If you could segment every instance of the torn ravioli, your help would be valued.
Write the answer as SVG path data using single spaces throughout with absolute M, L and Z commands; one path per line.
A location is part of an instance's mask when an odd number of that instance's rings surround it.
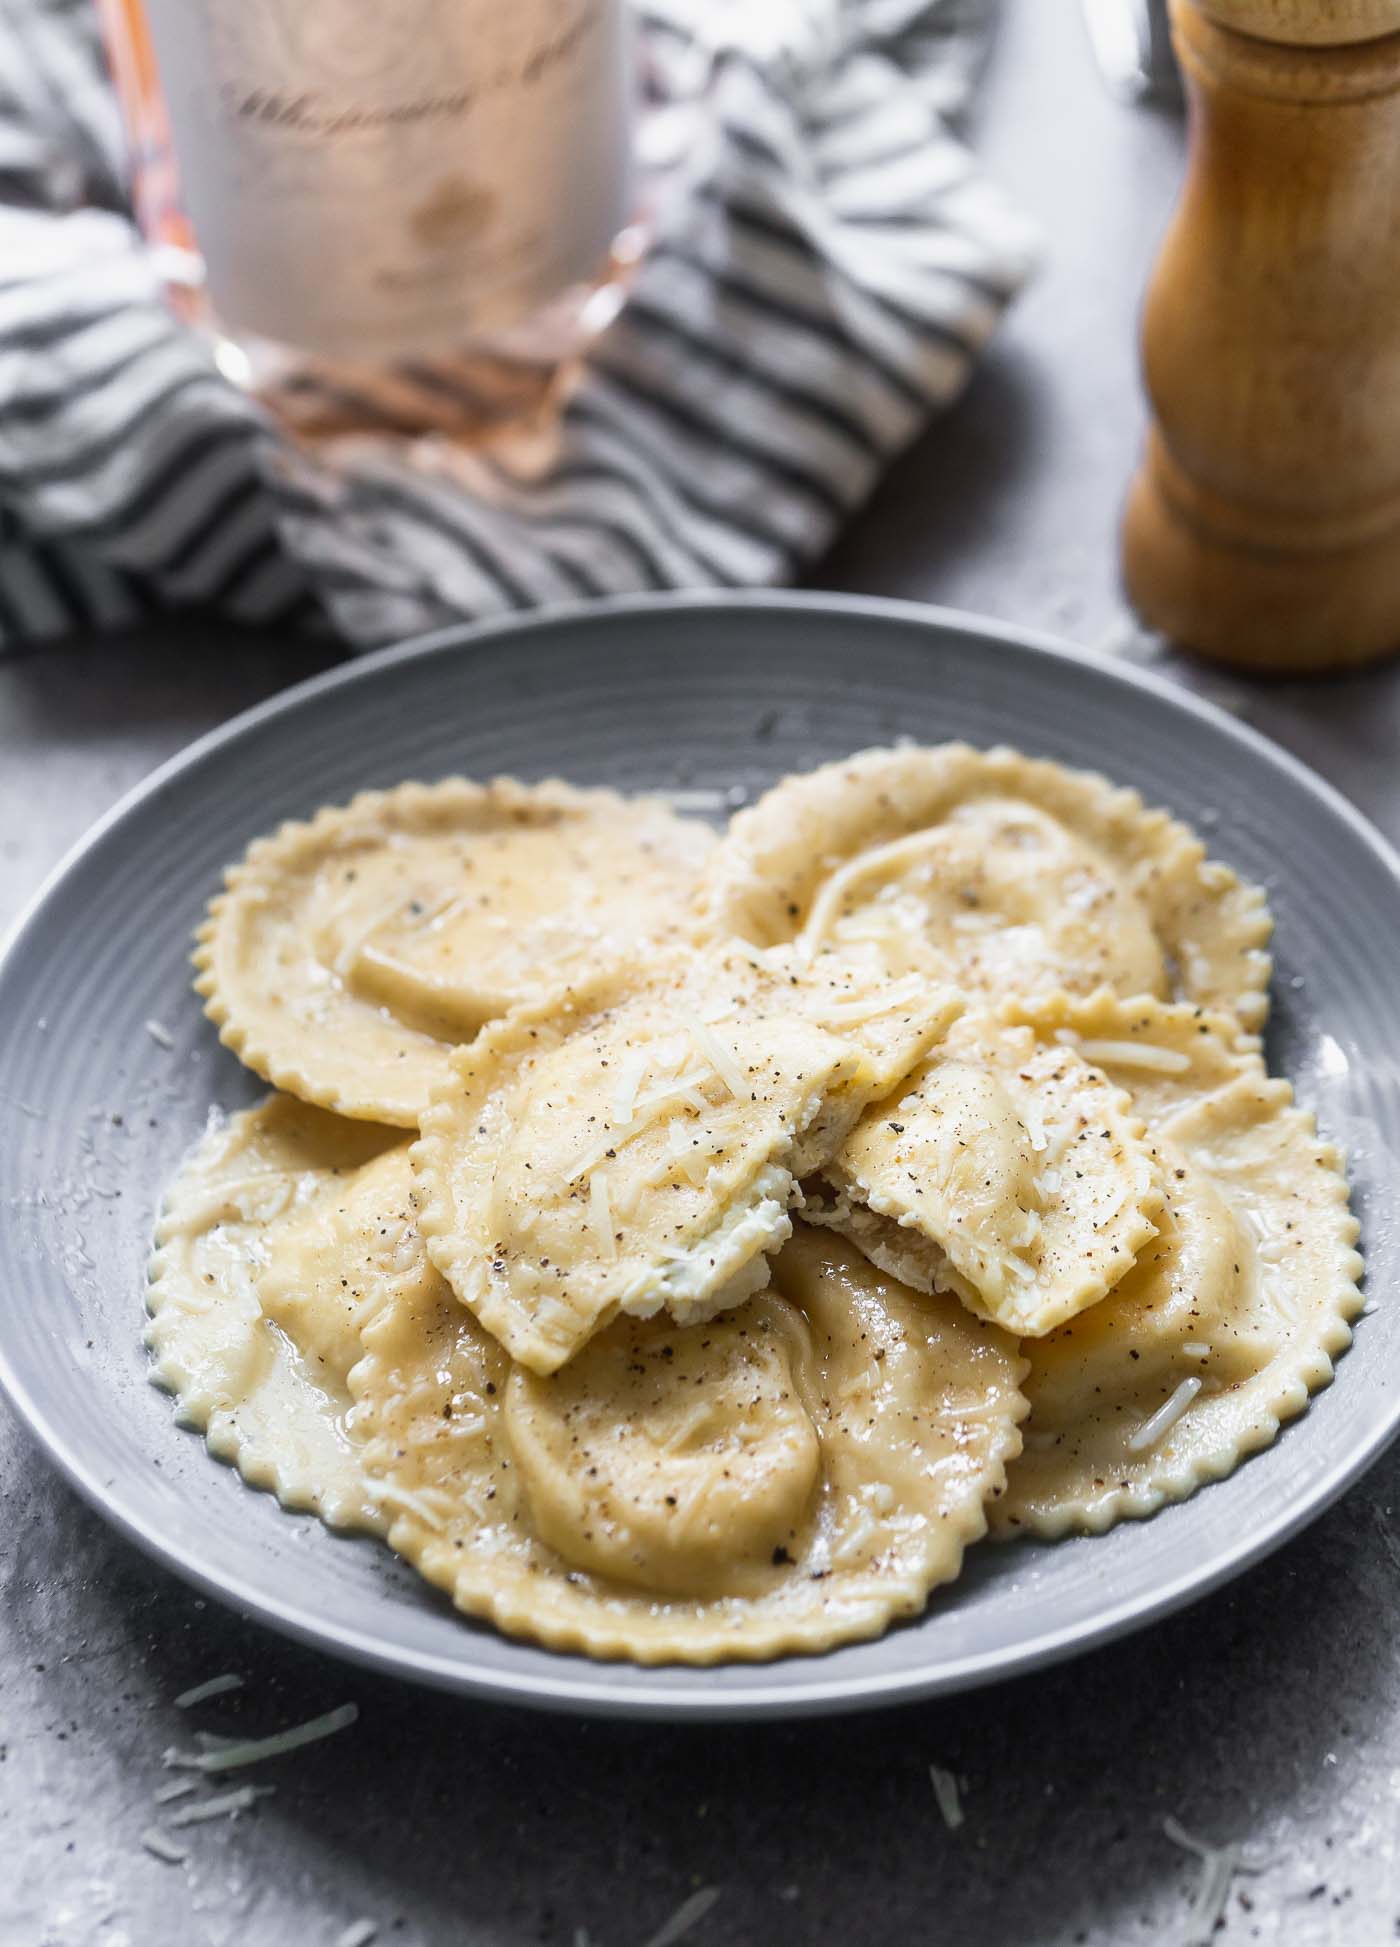
M 483 786 L 460 779 L 366 794 L 257 842 L 230 872 L 198 938 L 196 987 L 224 1041 L 248 1066 L 291 1093 L 344 1114 L 413 1128 L 433 1084 L 445 1075 L 450 1047 L 472 1039 L 484 1024 L 596 962 L 652 938 L 683 936 L 700 867 L 716 841 L 708 827 L 676 817 L 664 801 L 549 783 L 529 787 L 504 779 Z
M 340 1259 L 331 1278 L 308 1241 L 336 1231 L 339 1212 L 369 1178 L 376 1206 L 391 1181 L 397 1190 L 384 1207 L 401 1206 L 408 1183 L 407 1147 L 399 1132 L 334 1116 L 288 1096 L 276 1095 L 209 1132 L 184 1163 L 168 1193 L 157 1228 L 147 1301 L 154 1379 L 176 1395 L 180 1420 L 203 1431 L 211 1453 L 234 1464 L 251 1485 L 270 1490 L 288 1508 L 313 1511 L 333 1526 L 381 1529 L 378 1505 L 365 1487 L 348 1418 L 347 1372 L 358 1352 L 358 1335 L 339 1300 Z M 266 1277 L 275 1296 L 268 1311 L 259 1300 L 259 1282 Z
M 819 1166 L 846 1135 L 868 1102 L 893 1088 L 955 1018 L 960 1002 L 949 990 L 916 976 L 892 980 L 880 962 L 823 953 L 812 964 L 733 949 L 659 959 L 644 972 L 619 966 L 541 1006 L 519 1010 L 454 1055 L 452 1080 L 436 1091 L 412 1155 L 419 1182 L 420 1221 L 430 1255 L 463 1301 L 521 1363 L 544 1375 L 558 1368 L 619 1311 L 642 1318 L 664 1309 L 680 1321 L 703 1318 L 743 1302 L 769 1282 L 768 1255 L 788 1237 L 795 1178 Z
M 1191 1010 L 1164 1008 L 1141 1028 L 1155 1046 L 1171 1048 L 1178 1032 L 1195 1059 L 1172 1079 L 1154 1072 L 1151 1129 L 1167 1194 L 1157 1236 L 1111 1295 L 1048 1337 L 1025 1342 L 1031 1410 L 1025 1446 L 993 1521 L 999 1534 L 1101 1532 L 1120 1518 L 1145 1515 L 1232 1471 L 1243 1456 L 1272 1442 L 1281 1423 L 1303 1410 L 1310 1394 L 1328 1381 L 1363 1301 L 1357 1283 L 1362 1268 L 1339 1151 L 1317 1139 L 1312 1117 L 1294 1107 L 1288 1084 L 1268 1079 L 1258 1058 L 1237 1055 L 1208 1035 L 1187 1041 Z M 1211 1089 L 1204 1080 L 1234 1062 L 1236 1072 Z M 1126 1009 L 1116 1038 L 1129 1038 Z M 1181 1105 L 1173 1112 L 1166 1106 L 1174 1087 Z
M 1244 1027 L 1260 1026 L 1267 1006 L 1269 916 L 1263 894 L 1214 860 L 1186 827 L 1104 779 L 1000 748 L 984 752 L 950 744 L 869 751 L 784 781 L 735 818 L 706 870 L 703 904 L 710 926 L 764 946 L 799 938 L 807 942 L 918 937 L 947 954 L 954 978 L 974 996 L 993 1002 L 1054 992 L 1171 995 L 1234 1011 Z
M 866 1113 L 823 1171 L 823 1182 L 804 1186 L 808 1218 L 840 1229 L 877 1264 L 922 1290 L 951 1289 L 974 1311 L 1015 1334 L 1043 1335 L 1103 1297 L 1131 1266 L 1138 1251 L 1154 1236 L 1162 1189 L 1141 1121 L 1125 1094 L 1068 1047 L 1039 1044 L 1030 1027 L 1007 1027 L 981 1016 L 964 1018 L 896 1093 Z
M 553 1648 L 648 1663 L 761 1659 L 867 1637 L 922 1608 L 932 1587 L 957 1575 L 965 1547 L 986 1531 L 985 1503 L 1002 1491 L 1023 1408 L 1015 1346 L 948 1298 L 923 1298 L 881 1275 L 840 1242 L 799 1228 L 776 1264 L 773 1289 L 715 1320 L 683 1327 L 664 1317 L 615 1319 L 563 1371 L 547 1378 L 518 1369 L 445 1288 L 405 1290 L 365 1328 L 365 1356 L 351 1376 L 366 1465 L 393 1516 L 389 1542 L 468 1613 Z

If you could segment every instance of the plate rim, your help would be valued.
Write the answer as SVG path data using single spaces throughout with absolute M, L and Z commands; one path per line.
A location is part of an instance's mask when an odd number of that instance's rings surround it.
M 916 1702 L 1026 1675 L 1165 1619 L 1238 1577 L 1314 1521 L 1372 1466 L 1400 1432 L 1400 1394 L 1386 1419 L 1206 1577 L 1187 1570 L 1144 1601 L 1131 1597 L 1034 1639 L 1019 1651 L 973 1654 L 931 1672 L 912 1669 L 858 1677 L 821 1675 L 822 1658 L 788 1658 L 752 1668 L 811 1669 L 812 1676 L 729 1694 L 686 1693 L 634 1679 L 624 1693 L 608 1688 L 609 1663 L 560 1657 L 561 1675 L 473 1670 L 450 1658 L 391 1645 L 332 1619 L 312 1616 L 238 1578 L 213 1573 L 134 1514 L 68 1448 L 63 1431 L 29 1393 L 0 1337 L 0 1388 L 28 1436 L 84 1502 L 137 1548 L 199 1591 L 292 1639 L 372 1670 L 480 1700 L 600 1717 L 714 1722 L 843 1713 Z M 468 655 L 505 638 L 617 616 L 654 616 L 683 609 L 708 613 L 800 611 L 966 636 L 1049 656 L 1133 688 L 1207 724 L 1287 775 L 1295 788 L 1326 805 L 1377 860 L 1400 892 L 1400 853 L 1341 791 L 1265 734 L 1164 676 L 1036 629 L 940 605 L 887 597 L 808 590 L 761 589 L 640 594 L 556 605 L 479 622 L 448 625 L 346 661 L 278 691 L 190 742 L 130 788 L 65 852 L 0 936 L 0 992 L 13 954 L 72 871 L 112 830 L 211 755 L 328 692 L 353 686 L 400 662 L 445 653 Z

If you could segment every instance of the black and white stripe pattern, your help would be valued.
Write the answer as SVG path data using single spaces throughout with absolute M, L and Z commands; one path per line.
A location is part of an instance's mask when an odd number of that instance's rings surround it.
M 85 628 L 120 626 L 172 605 L 211 604 L 241 621 L 329 620 L 351 645 L 366 646 L 461 618 L 627 590 L 785 582 L 818 553 L 890 460 L 956 392 L 1030 264 L 1029 236 L 948 129 L 971 84 L 987 0 L 649 0 L 642 19 L 653 133 L 672 124 L 681 157 L 627 306 L 597 343 L 546 465 L 526 468 L 501 453 L 444 448 L 425 464 L 386 440 L 347 458 L 310 460 L 214 369 L 202 344 L 172 321 L 122 207 L 118 128 L 85 0 L 0 0 L 0 648 Z

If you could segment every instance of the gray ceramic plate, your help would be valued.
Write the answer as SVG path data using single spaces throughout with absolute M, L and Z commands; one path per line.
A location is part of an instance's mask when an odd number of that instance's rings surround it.
M 1400 1308 L 1364 1316 L 1335 1382 L 1272 1448 L 1190 1502 L 1096 1540 L 974 1549 L 964 1577 L 916 1623 L 820 1658 L 703 1671 L 598 1665 L 517 1644 L 463 1620 L 377 1544 L 334 1537 L 309 1518 L 286 1515 L 173 1426 L 170 1401 L 148 1384 L 141 1335 L 146 1244 L 159 1191 L 214 1103 L 235 1110 L 262 1091 L 217 1042 L 188 987 L 189 938 L 225 864 L 256 834 L 362 789 L 457 771 L 727 792 L 736 803 L 788 771 L 896 737 L 1005 741 L 1128 781 L 1204 830 L 1220 856 L 1271 888 L 1278 921 L 1271 1058 L 1351 1153 L 1373 1299 L 1397 1290 L 1396 1153 L 1400 1146 L 1400 864 L 1338 795 L 1256 735 L 1161 683 L 1008 630 L 932 610 L 818 596 L 638 600 L 432 639 L 334 672 L 250 713 L 177 758 L 116 808 L 58 873 L 15 932 L 0 968 L 0 1373 L 16 1407 L 78 1490 L 138 1545 L 236 1608 L 334 1652 L 453 1689 L 563 1708 L 694 1718 L 852 1707 L 974 1686 L 1084 1649 L 1182 1605 L 1242 1570 L 1317 1514 L 1378 1455 L 1400 1420 Z

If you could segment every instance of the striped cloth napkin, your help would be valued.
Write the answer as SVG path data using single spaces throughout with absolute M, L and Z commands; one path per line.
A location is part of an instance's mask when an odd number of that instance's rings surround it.
M 951 128 L 972 87 L 989 0 L 648 0 L 641 19 L 651 109 L 687 116 L 685 149 L 627 304 L 592 349 L 545 465 L 521 463 L 509 453 L 363 439 L 310 456 L 216 371 L 204 343 L 166 314 L 151 264 L 124 211 L 120 130 L 87 0 L 0 0 L 0 647 L 138 620 L 179 605 L 208 604 L 241 621 L 325 623 L 358 648 L 461 619 L 637 589 L 784 583 L 820 553 L 890 461 L 960 389 L 1035 253 L 1026 224 L 983 179 Z

